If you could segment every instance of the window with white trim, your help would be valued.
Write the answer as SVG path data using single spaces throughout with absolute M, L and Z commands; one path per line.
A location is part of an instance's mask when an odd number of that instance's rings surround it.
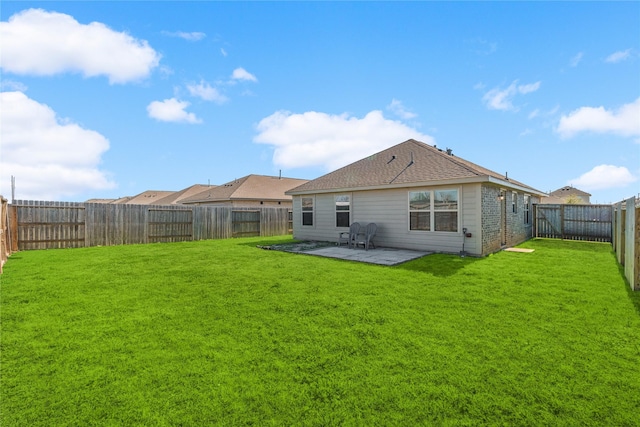
M 516 192 L 512 192 L 511 195 L 512 211 L 513 213 L 517 213 L 517 194 Z
M 429 231 L 458 232 L 459 192 L 457 189 L 445 189 L 443 190 L 433 190 L 413 191 L 409 192 L 409 230 Z
M 417 192 L 409 192 L 409 214 L 410 230 L 414 230 L 431 231 L 431 191 L 419 191 Z
M 336 222 L 336 227 L 350 227 L 350 195 L 336 195 L 335 198 Z
M 435 231 L 457 232 L 458 226 L 458 190 L 438 190 L 434 192 L 434 219 Z
M 314 199 L 311 197 L 301 197 L 302 209 L 302 226 L 313 226 L 313 221 Z
M 530 196 L 526 194 L 524 196 L 523 210 L 524 212 L 524 223 L 526 224 L 530 224 L 531 219 L 530 218 Z

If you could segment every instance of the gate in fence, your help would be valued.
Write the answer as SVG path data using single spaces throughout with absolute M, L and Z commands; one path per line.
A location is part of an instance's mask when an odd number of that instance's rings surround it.
M 260 236 L 260 229 L 261 213 L 260 211 L 238 210 L 234 210 L 232 213 L 232 237 L 243 237 Z
M 165 242 L 173 242 L 238 237 L 283 235 L 291 232 L 291 214 L 288 208 L 263 207 L 259 208 L 240 208 L 209 206 L 102 204 L 96 203 L 52 202 L 40 201 L 18 201 L 10 207 L 11 236 L 15 236 L 16 248 L 22 250 L 103 246 Z
M 536 204 L 534 208 L 534 237 L 603 242 L 612 242 L 612 232 L 613 210 L 611 205 L 585 205 L 563 204 Z
M 148 211 L 148 243 L 189 241 L 193 239 L 193 215 L 192 210 L 183 210 L 156 208 L 150 208 Z

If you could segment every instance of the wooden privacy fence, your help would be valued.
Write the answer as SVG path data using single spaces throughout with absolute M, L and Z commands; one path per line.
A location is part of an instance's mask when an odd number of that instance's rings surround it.
M 613 245 L 618 261 L 624 268 L 624 273 L 632 290 L 640 291 L 640 198 L 631 198 L 614 205 L 614 234 Z
M 4 264 L 10 255 L 17 250 L 17 244 L 14 239 L 12 234 L 12 230 L 10 226 L 9 209 L 8 201 L 4 197 L 0 196 L 0 273 L 2 273 L 2 269 Z
M 612 242 L 613 207 L 610 205 L 585 205 L 563 204 L 535 204 L 534 209 L 534 237 L 551 238 L 604 242 Z
M 172 242 L 252 236 L 273 236 L 291 233 L 290 209 L 272 207 L 242 208 L 203 206 L 169 205 L 163 206 L 61 202 L 17 201 L 11 206 L 11 219 L 17 243 L 17 248 L 21 250 L 82 247 L 163 242 Z

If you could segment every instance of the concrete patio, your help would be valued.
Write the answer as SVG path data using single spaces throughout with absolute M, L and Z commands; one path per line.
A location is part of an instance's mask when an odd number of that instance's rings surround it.
M 265 249 L 276 250 L 339 259 L 382 265 L 393 266 L 431 254 L 433 252 L 407 250 L 403 249 L 387 248 L 380 247 L 366 251 L 361 248 L 349 248 L 345 246 L 338 246 L 334 243 L 326 242 L 311 242 L 307 241 L 290 244 L 274 245 L 259 248 Z
M 330 246 L 322 248 L 305 251 L 301 253 L 318 256 L 348 260 L 374 264 L 391 266 L 399 264 L 431 254 L 431 252 L 424 252 L 409 250 L 389 248 L 380 248 L 365 250 L 360 248 L 350 249 L 344 246 Z

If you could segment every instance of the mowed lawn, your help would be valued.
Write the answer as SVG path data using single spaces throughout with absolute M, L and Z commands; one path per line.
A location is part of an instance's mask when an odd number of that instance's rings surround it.
M 20 252 L 10 258 L 1 279 L 0 424 L 4 426 L 192 426 L 211 425 L 234 426 L 415 426 L 419 425 L 640 426 L 640 294 L 629 291 L 609 245 L 534 239 L 521 246 L 536 249 L 532 254 L 503 252 L 481 259 L 434 254 L 393 268 L 259 249 L 255 245 L 289 242 L 289 237 Z

